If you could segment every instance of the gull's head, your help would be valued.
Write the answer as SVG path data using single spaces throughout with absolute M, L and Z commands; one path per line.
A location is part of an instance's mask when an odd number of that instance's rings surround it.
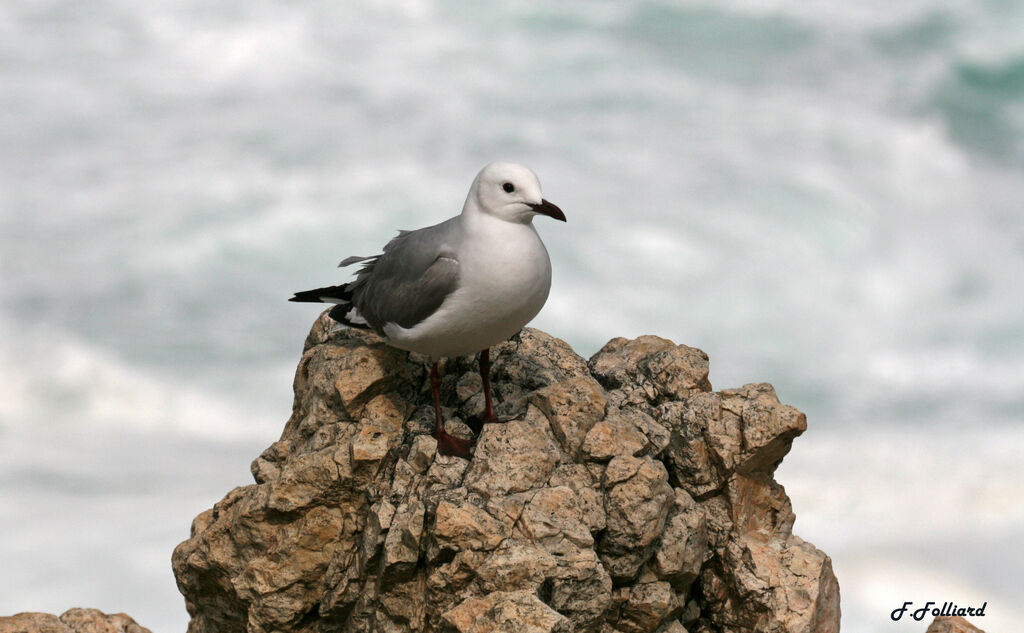
M 538 213 L 565 222 L 565 216 L 557 206 L 543 199 L 539 181 L 534 173 L 526 167 L 511 163 L 495 162 L 484 167 L 477 175 L 470 190 L 466 206 L 475 206 L 479 211 L 510 222 L 529 223 Z

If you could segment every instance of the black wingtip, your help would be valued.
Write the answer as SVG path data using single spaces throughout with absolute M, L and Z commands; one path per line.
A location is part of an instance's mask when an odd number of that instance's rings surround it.
M 293 297 L 288 301 L 297 302 L 335 303 L 331 299 L 336 299 L 342 301 L 347 301 L 351 300 L 351 294 L 347 288 L 347 283 L 339 286 L 333 286 L 304 291 L 295 292 Z M 325 298 L 329 299 L 325 302 Z
M 287 300 L 291 302 L 322 302 L 320 295 L 315 293 L 312 291 L 307 291 L 293 294 L 295 295 Z

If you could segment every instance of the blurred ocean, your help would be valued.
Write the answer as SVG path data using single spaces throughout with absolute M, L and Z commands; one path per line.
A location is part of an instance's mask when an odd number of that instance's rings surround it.
M 716 388 L 771 381 L 783 400 L 808 413 L 810 427 L 776 475 L 794 500 L 797 533 L 831 555 L 842 588 L 844 633 L 923 631 L 927 624 L 888 619 L 904 601 L 989 605 L 978 625 L 993 633 L 1024 629 L 1024 246 L 1024 5 L 1009 0 L 602 2 L 571 4 L 517 2 L 481 7 L 454 2 L 252 2 L 40 0 L 0 4 L 0 577 L 0 614 L 84 606 L 127 612 L 157 633 L 183 631 L 188 618 L 170 571 L 170 549 L 187 536 L 191 519 L 234 486 L 249 483 L 248 462 L 277 437 L 291 407 L 291 376 L 316 309 L 285 302 L 292 291 L 345 279 L 333 266 L 346 254 L 371 254 L 399 228 L 415 228 L 457 213 L 476 170 L 496 158 L 529 164 L 570 219 L 566 225 L 537 221 L 552 256 L 556 278 L 549 303 L 533 325 L 561 337 L 587 357 L 611 337 L 655 333 L 708 351 Z

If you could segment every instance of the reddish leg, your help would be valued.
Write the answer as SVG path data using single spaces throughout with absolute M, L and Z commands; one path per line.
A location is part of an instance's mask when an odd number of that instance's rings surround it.
M 489 347 L 480 353 L 480 371 L 485 399 L 485 423 L 493 423 L 498 421 L 493 409 L 492 393 L 489 374 L 491 366 L 489 356 Z
M 440 406 L 440 392 L 441 380 L 438 370 L 438 364 L 434 363 L 430 371 L 430 378 L 434 402 L 435 414 L 435 437 L 438 443 L 438 452 L 443 455 L 452 455 L 465 458 L 469 457 L 472 444 L 470 440 L 462 439 L 451 435 L 446 432 L 443 425 Z

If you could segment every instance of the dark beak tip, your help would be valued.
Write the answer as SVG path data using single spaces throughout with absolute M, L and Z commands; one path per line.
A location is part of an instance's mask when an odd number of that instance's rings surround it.
M 539 213 L 560 221 L 567 222 L 566 217 L 560 208 L 556 205 L 542 198 L 541 204 L 532 205 L 534 210 Z

